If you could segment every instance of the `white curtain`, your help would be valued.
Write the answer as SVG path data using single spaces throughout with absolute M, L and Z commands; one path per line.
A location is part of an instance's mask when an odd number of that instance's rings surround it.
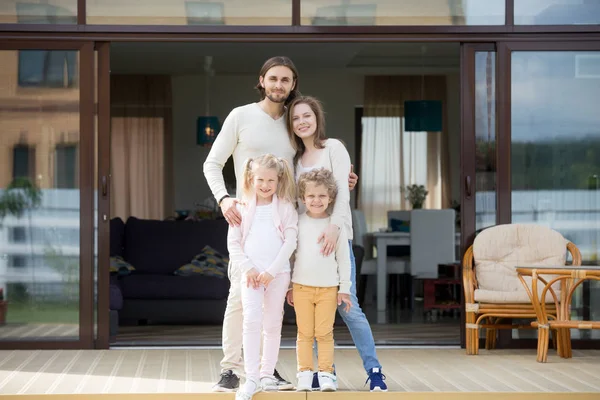
M 366 220 L 368 231 L 374 231 L 388 227 L 387 211 L 411 209 L 411 206 L 400 191 L 403 186 L 415 184 L 425 186 L 429 192 L 424 204 L 425 208 L 441 208 L 441 191 L 439 143 L 440 139 L 439 134 L 431 134 L 427 132 L 404 132 L 404 118 L 393 117 L 363 117 L 362 125 L 361 174 L 360 197 L 360 204 Z
M 404 180 L 407 185 L 417 184 L 420 185 L 427 185 L 427 132 L 403 132 L 403 150 L 402 154 L 404 175 Z
M 402 148 L 402 134 L 401 117 L 363 117 L 361 160 L 360 204 L 366 220 L 368 231 L 374 231 L 387 226 L 387 210 L 402 209 L 402 201 L 400 188 L 403 184 L 404 178 L 402 172 L 401 159 L 398 155 Z

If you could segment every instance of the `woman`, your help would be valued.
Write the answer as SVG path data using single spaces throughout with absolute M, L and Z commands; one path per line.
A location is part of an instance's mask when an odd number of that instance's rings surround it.
M 317 168 L 324 168 L 332 171 L 335 178 L 338 190 L 337 198 L 331 214 L 331 222 L 318 238 L 323 242 L 323 255 L 329 255 L 335 248 L 341 229 L 344 229 L 347 238 L 353 237 L 350 203 L 350 193 L 348 185 L 348 172 L 352 168 L 349 154 L 342 142 L 336 139 L 328 139 L 325 133 L 325 124 L 324 111 L 322 105 L 316 98 L 308 96 L 301 96 L 294 99 L 288 107 L 287 122 L 288 132 L 292 144 L 296 151 L 294 161 L 296 169 L 296 181 L 301 174 Z M 351 271 L 351 296 L 352 304 L 349 312 L 339 311 L 342 318 L 348 327 L 356 346 L 363 361 L 363 365 L 369 377 L 371 391 L 387 391 L 387 386 L 384 381 L 385 377 L 381 372 L 381 366 L 377 358 L 373 336 L 369 323 L 359 305 L 356 295 L 356 267 L 351 240 L 349 240 Z M 319 384 L 313 380 L 313 388 Z M 302 204 L 299 213 L 304 211 Z

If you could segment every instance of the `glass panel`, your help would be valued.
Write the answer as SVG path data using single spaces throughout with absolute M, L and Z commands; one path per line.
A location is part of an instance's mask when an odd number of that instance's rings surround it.
M 0 3 L 0 23 L 42 24 L 77 24 L 77 0 L 2 0 Z
M 38 341 L 79 340 L 79 203 L 77 149 L 79 142 L 79 120 L 78 51 L 29 50 L 24 51 L 0 51 L 0 134 L 0 288 L 3 298 L 0 302 L 0 340 L 34 340 Z
M 505 0 L 405 0 L 401 1 L 395 0 L 302 0 L 301 7 L 301 25 L 308 25 L 503 25 L 505 21 Z
M 87 24 L 168 25 L 291 25 L 292 17 L 292 0 L 180 0 L 146 0 L 142 2 L 138 0 L 87 0 Z
M 600 250 L 600 186 L 598 180 L 600 173 L 600 113 L 598 113 L 597 100 L 600 96 L 600 52 L 550 51 L 546 52 L 512 52 L 512 83 L 511 105 L 512 119 L 511 168 L 512 190 L 512 222 L 536 223 L 550 227 L 578 246 L 582 254 L 584 263 L 597 264 Z M 589 319 L 590 315 L 600 314 L 600 299 L 590 292 L 597 294 L 600 287 L 596 281 L 577 291 L 573 301 L 572 319 Z M 574 339 L 582 335 L 576 330 L 572 330 Z M 591 335 L 600 338 L 600 331 L 595 330 Z
M 597 0 L 514 0 L 514 21 L 516 25 L 557 25 L 580 24 L 600 24 L 600 2 Z
M 475 187 L 476 195 L 475 199 L 476 211 L 476 231 L 496 224 L 496 103 L 496 68 L 495 64 L 496 58 L 496 52 L 475 52 L 475 124 L 476 146 L 476 174 Z

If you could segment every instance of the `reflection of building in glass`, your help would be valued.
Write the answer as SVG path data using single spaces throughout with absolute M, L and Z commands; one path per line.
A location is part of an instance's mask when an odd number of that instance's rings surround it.
M 433 0 L 406 0 L 402 1 L 392 0 L 348 0 L 327 1 L 309 0 L 302 3 L 303 25 L 360 25 L 364 26 L 381 25 L 465 25 L 465 14 L 463 9 L 462 0 L 437 1 Z
M 27 179 L 35 184 L 41 191 L 41 203 L 39 207 L 25 211 L 20 218 L 10 213 L 0 221 L 0 285 L 10 299 L 10 283 L 25 285 L 29 294 L 49 296 L 62 294 L 62 286 L 73 271 L 66 272 L 65 268 L 75 269 L 78 275 L 79 259 L 79 178 L 78 172 L 79 120 L 78 58 L 75 51 L 20 50 L 22 51 L 0 51 L 0 65 L 4 66 L 0 74 L 0 146 L 0 195 L 15 179 Z
M 16 22 L 26 24 L 76 24 L 77 6 L 77 0 L 29 0 L 25 1 L 17 0 L 3 0 L 0 4 L 0 23 L 14 23 Z
M 270 0 L 215 0 L 211 1 L 183 0 L 145 0 L 142 8 L 138 0 L 99 0 L 87 2 L 86 12 L 88 24 L 151 25 L 291 25 L 292 1 Z M 465 25 L 465 11 L 462 0 L 302 0 L 302 25 Z M 0 23 L 12 23 L 16 22 L 34 24 L 76 24 L 77 0 L 50 0 L 46 3 L 39 3 L 34 0 L 25 3 L 15 0 L 4 0 L 0 6 Z M 492 0 L 494 4 L 499 0 Z
M 65 180 L 77 185 L 77 179 L 73 180 L 72 173 L 76 170 L 77 148 L 79 141 L 79 90 L 77 86 L 77 58 L 75 52 L 55 51 L 41 51 L 34 58 L 28 51 L 0 51 L 0 63 L 3 67 L 0 77 L 0 87 L 4 88 L 0 94 L 0 124 L 2 131 L 0 138 L 0 153 L 3 160 L 11 160 L 0 164 L 0 187 L 5 187 L 16 177 L 23 176 L 34 178 L 38 186 L 43 189 L 59 186 L 64 187 Z M 23 56 L 28 63 L 22 62 Z

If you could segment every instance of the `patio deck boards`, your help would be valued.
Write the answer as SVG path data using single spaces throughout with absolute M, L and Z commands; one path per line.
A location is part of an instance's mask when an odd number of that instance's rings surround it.
M 342 398 L 370 399 L 374 397 L 413 399 L 429 399 L 444 394 L 444 399 L 474 398 L 487 393 L 486 398 L 542 399 L 546 400 L 566 395 L 570 398 L 600 399 L 600 350 L 574 350 L 572 359 L 561 359 L 551 350 L 547 364 L 537 363 L 535 350 L 482 350 L 479 356 L 467 356 L 462 348 L 381 348 L 377 350 L 391 392 L 368 394 L 368 386 L 364 386 L 366 376 L 356 349 L 350 348 L 336 349 L 336 364 L 340 390 L 336 393 L 290 393 L 286 392 L 259 394 L 255 399 L 319 399 L 323 396 Z M 233 399 L 233 394 L 210 394 L 212 386 L 219 376 L 219 363 L 222 353 L 220 349 L 156 349 L 66 350 L 0 350 L 0 395 L 17 395 L 19 399 L 57 398 L 97 398 L 120 398 L 127 394 L 124 398 L 137 399 L 169 398 L 200 398 Z M 278 369 L 283 376 L 295 380 L 295 349 L 281 349 Z

